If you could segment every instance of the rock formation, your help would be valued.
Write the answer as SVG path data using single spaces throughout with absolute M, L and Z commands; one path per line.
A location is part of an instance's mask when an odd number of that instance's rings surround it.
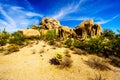
M 40 34 L 38 30 L 32 29 L 22 29 L 17 31 L 20 32 L 27 38 L 39 38 Z
M 59 21 L 55 19 L 49 18 L 45 17 L 47 18 L 42 19 L 42 21 L 40 23 L 40 27 L 44 27 L 46 29 L 51 30 L 49 29 L 54 29 L 60 27 L 61 25 Z
M 86 20 L 84 21 L 77 26 L 76 32 L 79 36 L 80 34 L 82 38 L 85 39 L 89 36 L 91 36 L 91 31 L 93 24 L 94 26 L 94 21 L 92 20 Z
M 75 32 L 72 28 L 70 28 L 67 26 L 62 26 L 58 28 L 58 33 L 60 38 L 61 36 L 64 40 L 65 39 L 69 37 L 72 37 L 77 34 Z
M 56 35 L 61 38 L 65 39 L 69 37 L 73 38 L 76 37 L 74 38 L 78 37 L 84 40 L 84 39 L 94 36 L 101 36 L 102 34 L 102 27 L 98 24 L 94 24 L 94 21 L 92 20 L 86 20 L 80 23 L 77 27 L 78 28 L 70 28 L 67 26 L 62 26 L 59 21 L 55 19 L 49 18 L 45 17 L 47 18 L 43 18 L 39 25 L 34 25 L 30 28 L 32 29 L 22 30 L 23 31 L 19 30 L 20 31 L 24 34 L 22 35 L 25 35 L 27 37 L 37 37 L 41 35 L 46 35 L 49 30 L 54 30 L 56 31 Z
M 98 35 L 96 36 L 101 36 L 102 34 L 102 26 L 101 28 L 100 24 L 94 24 L 92 27 L 91 32 L 92 37 L 93 36 Z
M 80 35 L 82 39 L 85 39 L 89 37 L 95 36 L 98 35 L 96 36 L 101 36 L 102 34 L 102 27 L 98 24 L 94 24 L 94 21 L 92 20 L 86 20 L 84 21 L 78 25 L 76 29 L 75 30 L 76 33 L 79 37 Z

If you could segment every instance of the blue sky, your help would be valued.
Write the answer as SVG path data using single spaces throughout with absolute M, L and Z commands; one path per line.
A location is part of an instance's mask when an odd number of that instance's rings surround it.
M 0 30 L 4 29 L 4 28 L 9 32 L 13 32 L 19 30 L 17 29 L 25 28 L 29 27 L 34 24 L 36 25 L 39 24 L 40 20 L 45 17 L 55 18 L 59 20 L 60 21 L 62 25 L 66 25 L 71 27 L 75 27 L 81 22 L 84 20 L 89 19 L 94 19 L 95 23 L 100 23 L 103 29 L 106 28 L 115 31 L 118 29 L 120 30 L 120 0 L 0 0 Z

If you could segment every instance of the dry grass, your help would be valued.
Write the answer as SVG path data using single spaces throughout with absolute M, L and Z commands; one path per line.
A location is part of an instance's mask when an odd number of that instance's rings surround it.
M 108 80 L 105 78 L 103 78 L 101 74 L 97 74 L 99 75 L 95 74 L 95 78 L 90 78 L 87 80 Z
M 66 68 L 70 68 L 72 66 L 72 62 L 73 62 L 70 57 L 65 56 L 62 61 L 58 67 L 58 68 L 62 69 Z
M 57 66 L 59 69 L 70 68 L 72 65 L 73 60 L 72 62 L 71 57 L 71 56 L 67 50 L 66 49 L 66 53 L 63 54 L 65 55 L 59 54 L 57 54 L 54 58 L 50 59 L 50 64 L 59 65 Z
M 110 63 L 115 66 L 118 67 L 120 67 L 120 58 L 113 56 L 111 56 L 110 59 Z
M 73 55 L 74 54 L 78 54 L 79 55 L 88 53 L 80 49 L 74 49 Z
M 5 54 L 6 55 L 10 54 L 11 53 L 19 51 L 20 47 L 19 45 L 15 44 L 9 44 L 11 45 L 7 46 L 7 49 L 5 50 L 7 50 Z
M 91 67 L 91 68 L 104 71 L 105 70 L 111 70 L 109 66 L 107 65 L 106 61 L 102 60 L 101 58 L 95 57 L 90 57 L 92 58 L 88 59 L 89 60 L 84 62 Z

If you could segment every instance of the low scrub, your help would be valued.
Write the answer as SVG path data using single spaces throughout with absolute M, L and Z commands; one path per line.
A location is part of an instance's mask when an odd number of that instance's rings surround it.
M 70 57 L 71 57 L 69 54 L 69 57 L 67 52 L 67 54 L 65 53 L 66 54 L 62 53 L 57 53 L 55 57 L 50 60 L 50 63 L 55 65 L 59 65 L 57 67 L 61 69 L 68 68 L 70 68 L 72 66 L 72 62 L 73 62 Z
M 45 36 L 47 40 L 52 40 L 56 39 L 57 35 L 56 36 L 56 31 L 54 30 L 49 30 Z
M 5 29 L 1 32 L 0 33 L 0 46 L 4 46 L 7 42 L 7 41 L 9 38 L 10 34 L 5 31 Z
M 90 78 L 87 80 L 108 80 L 105 78 L 103 78 L 101 74 L 95 74 L 95 77 L 94 78 Z
M 9 43 L 12 44 L 23 45 L 25 41 L 25 38 L 22 33 L 18 32 L 16 32 L 12 34 L 9 40 Z
M 110 67 L 105 63 L 107 62 L 99 58 L 95 57 L 90 57 L 92 58 L 88 59 L 89 60 L 84 62 L 92 68 L 95 69 L 102 71 L 109 70 L 111 70 Z
M 66 47 L 71 47 L 73 42 L 69 37 L 64 43 L 66 45 L 68 46 Z

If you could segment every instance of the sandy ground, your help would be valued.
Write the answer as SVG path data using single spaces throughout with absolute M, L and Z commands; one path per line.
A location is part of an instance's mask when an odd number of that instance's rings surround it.
M 101 74 L 102 77 L 106 78 L 106 80 L 120 80 L 120 72 L 110 71 L 112 70 L 106 71 L 101 71 L 94 69 L 91 68 L 83 62 L 91 57 L 91 55 L 83 55 L 71 54 L 71 59 L 73 60 L 72 67 L 67 69 L 58 69 L 56 65 L 52 65 L 49 63 L 50 59 L 54 57 L 57 52 L 63 52 L 68 48 L 56 48 L 55 50 L 53 46 L 51 46 L 47 45 L 44 41 L 42 41 L 37 44 L 34 44 L 30 46 L 23 47 L 19 52 L 15 52 L 11 54 L 7 55 L 1 55 L 0 58 L 0 80 L 91 80 L 88 78 L 95 78 L 95 75 L 97 75 Z M 112 66 L 112 68 L 119 70 L 120 70 L 120 69 L 116 68 Z M 69 52 L 72 53 L 72 51 Z

